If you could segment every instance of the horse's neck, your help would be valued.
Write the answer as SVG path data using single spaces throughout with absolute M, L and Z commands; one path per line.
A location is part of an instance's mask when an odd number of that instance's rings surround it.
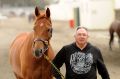
M 26 45 L 26 47 L 30 49 L 32 48 L 32 45 L 34 40 L 34 36 L 33 32 L 30 32 L 27 37 L 25 42 L 26 42 L 27 47 Z
M 50 60 L 53 60 L 54 56 L 55 58 L 54 52 L 50 44 L 49 45 L 48 53 L 49 51 L 48 56 Z

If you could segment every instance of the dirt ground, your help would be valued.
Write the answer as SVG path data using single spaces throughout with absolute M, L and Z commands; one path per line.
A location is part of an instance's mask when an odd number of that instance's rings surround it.
M 6 20 L 0 21 L 0 53 L 0 79 L 15 79 L 9 62 L 8 53 L 9 48 L 10 44 L 14 38 L 15 38 L 17 34 L 22 33 L 20 32 L 31 31 L 32 29 L 33 23 L 28 23 L 28 21 L 26 17 L 24 18 L 16 17 L 18 18 L 11 18 Z M 113 51 L 110 51 L 108 47 L 109 35 L 107 30 L 105 31 L 90 31 L 90 33 L 89 42 L 90 42 L 94 45 L 100 48 L 101 49 L 104 60 L 110 75 L 111 79 L 120 79 L 120 48 L 118 47 L 117 38 L 115 38 L 113 49 Z M 53 21 L 53 36 L 51 40 L 51 44 L 56 54 L 59 51 L 62 46 L 71 43 L 73 40 L 74 42 L 74 33 L 75 29 L 69 27 L 69 23 L 67 22 Z M 64 65 L 61 69 L 61 70 L 63 74 L 65 73 L 64 69 Z M 98 78 L 99 79 L 101 79 L 99 75 Z

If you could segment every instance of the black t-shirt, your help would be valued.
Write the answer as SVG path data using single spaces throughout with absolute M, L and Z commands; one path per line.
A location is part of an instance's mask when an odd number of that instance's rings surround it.
M 103 59 L 100 51 L 97 47 L 93 46 L 89 43 L 88 43 L 86 47 L 82 50 L 76 46 L 76 43 L 72 43 L 72 44 L 64 46 L 58 53 L 54 59 L 53 62 L 58 69 L 60 69 L 60 68 L 65 62 L 66 70 L 66 79 L 97 79 L 97 72 L 96 68 L 97 68 L 100 75 L 101 75 L 102 79 L 110 79 L 109 76 L 108 72 L 103 61 Z M 54 75 L 57 79 L 59 77 L 60 79 L 60 75 L 54 70 L 56 69 L 53 69 Z

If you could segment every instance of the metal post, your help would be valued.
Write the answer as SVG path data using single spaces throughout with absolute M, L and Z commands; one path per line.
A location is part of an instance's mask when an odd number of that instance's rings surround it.
M 74 8 L 74 23 L 75 27 L 80 26 L 80 22 L 79 13 L 79 8 L 77 7 L 78 8 Z

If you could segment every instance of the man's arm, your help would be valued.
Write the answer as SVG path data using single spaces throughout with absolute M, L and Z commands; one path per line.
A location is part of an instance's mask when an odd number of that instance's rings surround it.
M 53 61 L 53 63 L 60 72 L 60 67 L 62 66 L 65 61 L 66 53 L 64 46 L 57 54 L 53 60 L 52 63 Z M 57 79 L 62 79 L 61 76 L 55 68 L 53 66 L 53 70 L 52 68 L 53 72 L 53 74 L 56 78 Z
M 97 63 L 98 73 L 101 75 L 102 79 L 110 79 L 106 66 L 105 66 L 103 58 L 101 52 L 99 50 L 98 54 L 98 58 Z

